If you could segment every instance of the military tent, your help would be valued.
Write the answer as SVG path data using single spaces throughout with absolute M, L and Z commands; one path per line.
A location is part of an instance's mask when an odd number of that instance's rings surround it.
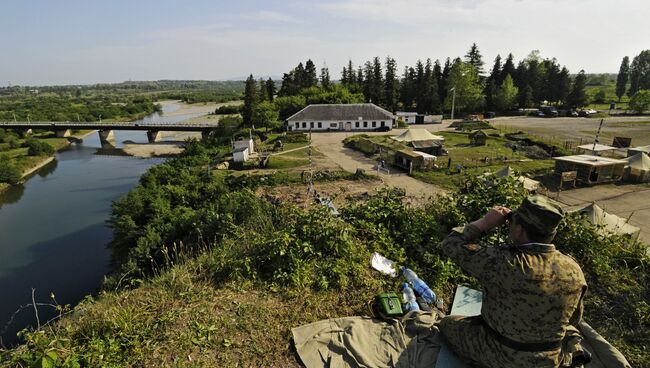
M 635 241 L 638 237 L 640 232 L 639 228 L 628 223 L 626 219 L 609 213 L 605 211 L 599 206 L 594 203 L 592 203 L 581 208 L 576 209 L 571 212 L 577 212 L 581 214 L 594 224 L 600 226 L 601 234 L 605 235 L 609 234 L 624 235 L 628 235 Z
M 521 182 L 526 190 L 530 192 L 535 192 L 538 188 L 539 190 L 540 182 L 521 175 L 520 176 L 516 176 L 517 180 Z M 491 174 L 499 178 L 509 176 L 515 177 L 515 172 L 510 165 L 504 167 Z M 490 175 L 490 173 L 482 174 L 482 177 L 486 177 Z
M 642 146 L 630 148 L 628 149 L 627 156 L 630 157 L 635 155 L 639 153 L 645 153 L 649 155 L 650 155 L 650 145 L 645 145 L 647 146 Z
M 625 167 L 623 178 L 625 181 L 636 182 L 650 182 L 650 157 L 646 154 L 641 152 L 633 156 L 627 158 L 628 163 Z
M 409 143 L 415 141 L 444 141 L 444 137 L 432 134 L 428 130 L 420 128 L 412 128 L 407 130 L 400 135 L 392 138 L 401 142 L 407 142 Z

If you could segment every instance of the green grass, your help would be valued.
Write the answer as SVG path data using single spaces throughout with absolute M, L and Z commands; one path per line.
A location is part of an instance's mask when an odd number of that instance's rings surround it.
M 308 164 L 309 160 L 305 158 L 301 159 L 292 157 L 285 157 L 285 155 L 281 155 L 279 156 L 271 156 L 267 165 L 267 169 L 289 169 L 304 166 Z
M 0 154 L 14 161 L 18 167 L 23 172 L 32 168 L 41 162 L 45 156 L 27 156 L 28 149 L 24 147 L 20 147 L 1 152 Z M 47 143 L 53 147 L 57 151 L 68 145 L 68 139 L 55 137 L 54 133 L 48 132 L 43 132 L 32 135 L 31 138 L 38 139 Z M 21 145 L 26 139 L 21 139 L 18 141 Z
M 505 146 L 506 138 L 487 136 L 486 146 L 470 146 L 467 133 L 449 132 L 438 133 L 445 137 L 445 147 L 448 152 L 448 156 L 439 156 L 438 161 L 439 169 L 429 172 L 414 172 L 414 177 L 425 182 L 451 189 L 457 188 L 462 183 L 464 175 L 458 175 L 455 171 L 455 166 L 460 163 L 463 167 L 463 172 L 472 175 L 479 175 L 485 172 L 494 172 L 508 165 L 520 173 L 530 176 L 540 175 L 549 172 L 554 166 L 554 160 L 534 160 L 526 158 L 523 153 L 515 152 Z M 451 174 L 447 174 L 447 165 L 449 158 L 451 162 Z
M 487 172 L 494 172 L 506 166 L 511 166 L 517 173 L 524 174 L 529 177 L 534 177 L 552 172 L 554 165 L 554 160 L 532 160 L 523 162 L 505 162 L 487 166 L 471 167 L 465 166 L 461 174 L 456 173 L 452 163 L 451 173 L 448 174 L 446 168 L 428 172 L 414 172 L 413 177 L 424 182 L 440 186 L 449 189 L 455 189 L 462 186 L 466 178 L 466 175 L 477 176 Z M 441 161 L 444 162 L 444 157 Z

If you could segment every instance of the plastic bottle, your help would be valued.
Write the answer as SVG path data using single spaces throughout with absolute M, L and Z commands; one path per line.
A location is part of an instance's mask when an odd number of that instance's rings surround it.
M 404 283 L 402 288 L 402 292 L 403 300 L 406 305 L 405 306 L 405 310 L 410 311 L 416 310 L 420 310 L 419 306 L 418 306 L 414 292 L 410 287 L 408 283 Z
M 436 295 L 428 286 L 424 281 L 419 278 L 415 272 L 405 267 L 402 267 L 401 270 L 404 276 L 409 283 L 413 286 L 413 290 L 425 300 L 428 304 L 434 304 L 436 300 Z

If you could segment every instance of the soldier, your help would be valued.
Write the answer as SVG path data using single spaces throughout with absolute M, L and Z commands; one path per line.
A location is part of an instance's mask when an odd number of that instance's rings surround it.
M 474 317 L 448 316 L 441 320 L 440 330 L 450 348 L 465 361 L 481 367 L 558 367 L 571 365 L 572 355 L 580 339 L 576 326 L 581 319 L 583 310 L 583 299 L 587 286 L 584 276 L 578 264 L 571 258 L 556 250 L 552 242 L 556 234 L 556 230 L 563 216 L 563 212 L 556 202 L 536 194 L 525 199 L 519 208 L 513 211 L 504 207 L 494 207 L 482 218 L 462 227 L 455 228 L 442 244 L 443 251 L 469 274 L 475 277 L 483 287 L 482 315 Z M 495 247 L 483 247 L 477 243 L 482 234 L 507 222 L 509 223 L 509 233 L 512 244 Z

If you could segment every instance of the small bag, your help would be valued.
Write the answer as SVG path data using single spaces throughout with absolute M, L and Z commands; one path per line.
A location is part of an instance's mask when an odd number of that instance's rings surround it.
M 374 308 L 379 315 L 384 318 L 390 318 L 399 317 L 403 315 L 404 313 L 402 309 L 400 297 L 395 293 L 384 293 L 380 294 L 375 297 Z

